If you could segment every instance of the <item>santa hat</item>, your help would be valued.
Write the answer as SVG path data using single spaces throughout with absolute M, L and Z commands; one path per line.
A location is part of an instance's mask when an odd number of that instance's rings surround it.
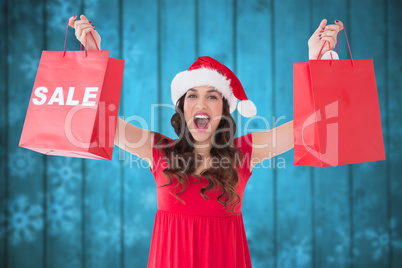
M 215 87 L 218 91 L 222 93 L 223 97 L 227 99 L 230 109 L 230 113 L 234 112 L 237 105 L 237 109 L 240 114 L 245 117 L 251 117 L 255 116 L 257 112 L 256 107 L 253 102 L 248 99 L 240 82 L 234 73 L 227 67 L 216 60 L 208 56 L 201 57 L 198 57 L 196 61 L 190 66 L 188 70 L 178 73 L 171 82 L 171 97 L 174 104 L 177 105 L 178 99 L 184 95 L 190 88 L 198 86 L 210 86 Z M 236 100 L 241 100 L 238 104 Z

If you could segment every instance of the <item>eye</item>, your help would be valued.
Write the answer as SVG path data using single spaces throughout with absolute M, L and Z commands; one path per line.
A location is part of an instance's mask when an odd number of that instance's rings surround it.
M 189 94 L 187 98 L 197 97 L 195 96 L 197 95 L 191 94 L 190 96 Z M 214 99 L 217 99 L 217 97 L 213 96 L 208 96 Z

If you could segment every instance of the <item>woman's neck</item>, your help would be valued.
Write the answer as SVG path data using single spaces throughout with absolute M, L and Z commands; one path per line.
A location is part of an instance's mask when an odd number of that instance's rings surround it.
M 203 157 L 208 157 L 210 156 L 210 152 L 212 148 L 212 144 L 208 140 L 204 142 L 199 142 L 195 141 L 194 146 L 194 150 L 192 151 L 199 154 Z

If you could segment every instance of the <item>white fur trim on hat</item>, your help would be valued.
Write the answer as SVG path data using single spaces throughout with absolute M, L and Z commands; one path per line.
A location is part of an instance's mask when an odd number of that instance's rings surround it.
M 249 118 L 254 116 L 257 114 L 257 110 L 256 107 L 252 101 L 248 100 L 243 100 L 238 103 L 237 108 L 238 112 L 243 116 Z
M 215 70 L 208 68 L 203 67 L 198 69 L 188 70 L 184 71 L 177 74 L 172 81 L 171 86 L 171 98 L 174 104 L 176 105 L 179 98 L 183 96 L 190 88 L 198 86 L 212 86 L 216 88 L 228 101 L 230 108 L 230 114 L 236 109 L 237 99 L 234 95 L 232 89 L 230 85 L 230 79 L 228 79 L 223 75 L 219 73 Z

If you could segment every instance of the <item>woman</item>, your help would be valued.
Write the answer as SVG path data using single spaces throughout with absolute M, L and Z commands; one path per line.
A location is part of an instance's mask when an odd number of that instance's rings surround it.
M 252 267 L 241 212 L 243 193 L 254 166 L 260 162 L 283 153 L 293 148 L 293 122 L 291 121 L 271 130 L 252 133 L 233 139 L 237 127 L 230 114 L 238 107 L 240 114 L 249 118 L 256 114 L 255 106 L 247 98 L 240 82 L 230 69 L 216 60 L 209 57 L 199 57 L 188 69 L 176 75 L 171 84 L 173 102 L 177 110 L 170 121 L 179 139 L 174 140 L 155 132 L 141 129 L 120 119 L 117 126 L 115 144 L 121 148 L 148 161 L 157 186 L 158 208 L 156 215 L 148 262 L 148 267 Z M 309 59 L 321 58 L 329 49 L 327 45 L 322 48 L 324 41 L 330 42 L 331 50 L 335 47 L 337 33 L 344 28 L 339 20 L 333 25 L 327 25 L 325 18 L 309 40 Z M 75 16 L 69 19 L 69 25 L 75 28 L 76 37 L 83 45 L 87 34 L 87 50 L 97 49 L 93 37 L 100 46 L 100 37 L 86 17 L 82 15 L 78 21 Z M 140 140 L 146 141 L 139 146 L 130 146 L 129 142 L 135 142 Z M 237 107 L 237 100 L 241 101 Z

